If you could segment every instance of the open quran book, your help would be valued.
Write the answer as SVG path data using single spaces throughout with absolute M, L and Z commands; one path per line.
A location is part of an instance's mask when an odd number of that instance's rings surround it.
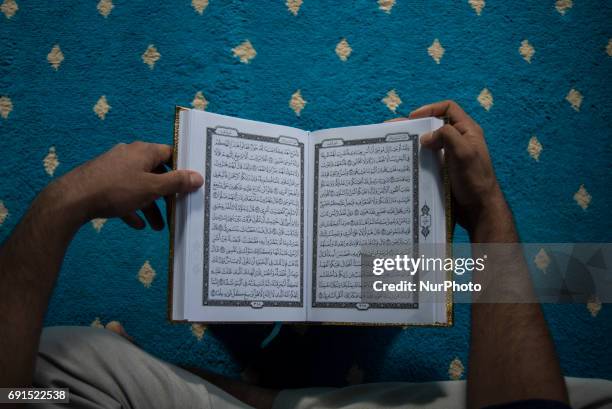
M 204 176 L 204 186 L 196 192 L 176 198 L 172 213 L 169 291 L 169 318 L 173 321 L 213 322 L 302 322 L 419 325 L 451 325 L 450 293 L 414 294 L 412 301 L 387 305 L 369 304 L 360 298 L 361 251 L 364 246 L 384 246 L 447 242 L 447 198 L 439 152 L 421 149 L 418 136 L 442 126 L 443 120 L 432 118 L 321 130 L 314 132 L 176 107 L 174 168 L 196 170 Z M 447 276 L 440 272 L 438 279 L 442 282 Z

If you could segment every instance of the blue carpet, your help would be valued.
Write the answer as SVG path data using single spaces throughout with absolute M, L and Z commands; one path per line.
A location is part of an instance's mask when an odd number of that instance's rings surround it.
M 10 233 L 37 192 L 53 179 L 120 142 L 134 139 L 170 143 L 174 104 L 189 106 L 201 90 L 209 111 L 309 129 L 379 122 L 396 116 L 381 100 L 392 90 L 402 99 L 397 112 L 405 113 L 425 103 L 448 98 L 456 99 L 484 128 L 500 182 L 516 216 L 522 240 L 534 242 L 612 241 L 610 173 L 612 165 L 610 78 L 612 63 L 612 5 L 608 2 L 582 0 L 557 11 L 554 0 L 487 2 L 479 15 L 467 0 L 415 2 L 399 0 L 386 12 L 375 0 L 345 2 L 305 0 L 295 16 L 282 1 L 212 1 L 200 14 L 189 1 L 114 0 L 112 9 L 103 1 L 98 12 L 96 1 L 5 0 L 0 11 L 0 144 L 0 205 L 1 240 Z M 456 306 L 453 328 L 381 328 L 313 327 L 305 331 L 285 326 L 265 350 L 259 347 L 273 326 L 210 326 L 199 341 L 188 325 L 171 325 L 166 320 L 168 232 L 133 231 L 117 220 L 108 220 L 98 232 L 90 223 L 83 227 L 69 250 L 46 319 L 46 325 L 89 325 L 97 316 L 102 323 L 119 320 L 140 346 L 164 359 L 274 384 L 281 378 L 293 384 L 336 384 L 359 381 L 448 379 L 449 365 L 456 357 L 467 367 L 469 335 L 469 307 Z M 606 304 L 595 317 L 584 305 L 547 305 L 545 311 L 566 375 L 612 378 L 612 307 Z M 231 51 L 248 39 L 257 54 L 245 64 Z M 137 279 L 138 273 L 147 259 L 157 275 L 148 289 Z M 297 89 L 307 102 L 299 117 L 288 105 Z M 336 46 L 344 37 L 353 51 L 344 62 L 335 52 Z M 437 38 L 445 51 L 438 64 L 427 51 Z M 534 134 L 543 148 L 536 161 L 526 150 Z M 573 198 L 582 184 L 592 199 L 581 208 Z M 159 52 L 159 59 L 146 64 L 142 57 L 150 44 Z M 486 88 L 493 95 L 487 111 L 476 98 Z M 103 95 L 111 109 L 92 111 Z M 55 152 L 43 166 L 51 147 Z M 466 241 L 464 232 L 456 239 Z

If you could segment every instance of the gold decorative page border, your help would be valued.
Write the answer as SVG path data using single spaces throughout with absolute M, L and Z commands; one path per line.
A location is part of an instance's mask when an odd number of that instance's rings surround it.
M 173 294 L 174 254 L 175 230 L 176 197 L 177 196 L 172 196 L 170 200 L 170 214 L 168 222 L 169 228 L 169 256 L 168 279 L 167 304 L 168 321 L 173 323 L 186 322 L 188 320 L 173 320 L 172 317 Z M 189 110 L 187 108 L 180 106 L 176 106 L 174 120 L 173 138 L 172 171 L 177 169 L 178 150 L 180 118 L 180 112 Z
M 447 164 L 443 164 L 443 183 L 445 199 L 446 227 L 446 257 L 452 257 L 453 226 L 454 228 L 452 209 L 452 200 L 450 178 Z M 447 326 L 452 326 L 454 317 L 453 310 L 453 294 L 450 290 L 446 295 Z M 449 271 L 447 274 L 447 280 L 453 280 L 453 272 Z

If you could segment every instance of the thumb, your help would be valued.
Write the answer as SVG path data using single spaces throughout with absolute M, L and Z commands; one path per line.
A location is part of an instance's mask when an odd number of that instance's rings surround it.
M 198 172 L 186 170 L 177 170 L 154 176 L 158 179 L 159 187 L 159 195 L 164 196 L 180 193 L 188 193 L 196 190 L 203 185 L 204 179 Z

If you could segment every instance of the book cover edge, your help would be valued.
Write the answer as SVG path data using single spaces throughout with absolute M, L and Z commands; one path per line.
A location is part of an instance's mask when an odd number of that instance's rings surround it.
M 175 228 L 176 197 L 174 195 L 170 201 L 170 208 L 168 224 L 169 226 L 169 254 L 168 277 L 167 304 L 167 317 L 169 322 L 174 323 L 178 323 L 187 322 L 187 320 L 175 320 L 172 318 L 173 308 L 173 287 L 174 265 L 174 250 Z M 188 110 L 188 108 L 180 106 L 175 106 L 174 122 L 173 129 L 173 140 L 172 145 L 173 149 L 172 156 L 172 170 L 176 170 L 177 168 L 180 116 L 180 112 Z

